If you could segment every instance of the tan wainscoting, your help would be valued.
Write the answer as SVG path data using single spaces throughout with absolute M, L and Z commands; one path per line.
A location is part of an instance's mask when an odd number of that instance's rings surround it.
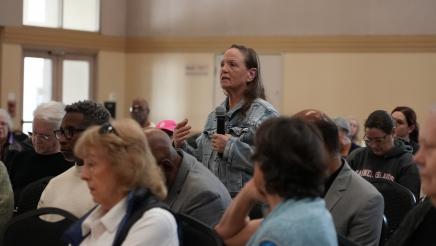
M 2 27 L 0 31 L 0 40 L 5 43 L 15 43 L 30 46 L 53 47 L 89 50 L 123 51 L 130 53 L 151 53 L 174 52 L 221 52 L 234 43 L 240 43 L 254 48 L 260 52 L 288 53 L 297 52 L 436 52 L 436 35 L 392 36 L 320 36 L 284 37 L 172 37 L 123 37 L 107 36 L 97 33 L 45 28 L 22 26 L 24 27 Z
M 22 27 L 2 27 L 2 42 L 20 44 L 24 46 L 37 47 L 43 47 L 82 50 L 96 51 L 100 50 L 115 51 L 125 51 L 125 38 L 121 37 L 108 36 L 104 36 L 97 33 L 79 31 L 56 29 L 49 28 L 31 27 L 24 26 Z

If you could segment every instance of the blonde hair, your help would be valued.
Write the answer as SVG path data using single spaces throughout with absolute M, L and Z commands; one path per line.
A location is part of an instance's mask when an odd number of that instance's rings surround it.
M 87 129 L 80 137 L 75 145 L 74 152 L 79 158 L 84 159 L 89 155 L 90 149 L 99 150 L 112 167 L 118 180 L 126 192 L 136 188 L 147 188 L 157 197 L 162 200 L 166 198 L 167 192 L 164 177 L 151 151 L 147 140 L 143 131 L 137 122 L 131 119 L 122 119 L 111 122 L 112 125 L 106 124 L 99 126 L 93 126 Z M 107 130 L 109 131 L 102 131 L 102 129 Z

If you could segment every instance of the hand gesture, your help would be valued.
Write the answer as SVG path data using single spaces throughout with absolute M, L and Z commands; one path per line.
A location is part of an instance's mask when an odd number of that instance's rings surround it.
M 185 141 L 190 133 L 191 127 L 192 126 L 188 125 L 188 119 L 184 119 L 184 120 L 176 124 L 176 126 L 173 133 L 173 142 L 175 147 L 178 148 L 182 147 Z
M 212 146 L 213 150 L 218 152 L 219 153 L 223 153 L 226 145 L 231 136 L 230 134 L 222 135 L 224 134 L 213 134 L 211 140 L 212 142 Z

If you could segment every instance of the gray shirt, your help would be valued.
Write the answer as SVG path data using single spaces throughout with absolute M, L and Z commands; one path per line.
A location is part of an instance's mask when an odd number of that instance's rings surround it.
M 186 214 L 199 220 L 212 227 L 218 223 L 224 212 L 231 202 L 230 196 L 225 186 L 205 167 L 192 156 L 181 151 L 179 152 L 183 157 L 182 162 L 176 177 L 175 181 L 168 191 L 168 195 L 164 202 L 175 212 Z
M 7 170 L 4 164 L 0 161 L 0 240 L 2 240 L 3 233 L 5 224 L 9 221 L 12 216 L 14 199 L 13 193 L 10 181 Z

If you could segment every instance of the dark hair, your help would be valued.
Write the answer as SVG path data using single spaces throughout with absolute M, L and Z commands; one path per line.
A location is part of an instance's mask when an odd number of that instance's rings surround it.
M 337 126 L 333 120 L 324 113 L 318 110 L 311 109 L 307 109 L 297 113 L 293 116 L 314 124 L 320 132 L 323 138 L 325 149 L 331 154 L 337 154 L 340 152 L 339 131 Z
M 101 125 L 107 122 L 109 122 L 110 118 L 110 114 L 108 110 L 101 104 L 95 102 L 91 100 L 86 100 L 82 101 L 78 101 L 65 107 L 65 113 L 82 113 L 84 117 L 84 127 L 88 127 L 92 125 Z
M 393 130 L 395 126 L 394 120 L 388 112 L 384 110 L 376 110 L 369 115 L 364 125 L 366 129 L 367 128 L 374 128 L 378 129 L 382 131 L 386 134 L 392 134 Z
M 277 194 L 286 199 L 292 198 L 297 199 L 320 196 L 324 189 L 324 180 L 326 173 L 325 153 L 321 136 L 317 129 L 311 124 L 297 118 L 279 117 L 269 119 L 262 123 L 258 129 L 255 138 L 255 144 L 256 148 L 252 158 L 256 161 L 263 173 L 266 191 L 272 194 Z
M 255 50 L 251 48 L 242 45 L 234 44 L 228 49 L 234 48 L 239 50 L 243 54 L 244 58 L 244 62 L 247 69 L 256 68 L 256 74 L 252 82 L 247 83 L 247 87 L 244 93 L 245 102 L 241 109 L 243 115 L 249 108 L 252 102 L 257 98 L 266 99 L 265 94 L 263 83 L 261 77 L 260 64 L 258 56 Z
M 399 106 L 395 108 L 391 113 L 392 114 L 397 111 L 403 113 L 409 126 L 414 126 L 414 130 L 409 134 L 409 137 L 412 141 L 417 142 L 419 141 L 419 126 L 417 121 L 417 117 L 415 112 L 412 108 L 405 106 Z

